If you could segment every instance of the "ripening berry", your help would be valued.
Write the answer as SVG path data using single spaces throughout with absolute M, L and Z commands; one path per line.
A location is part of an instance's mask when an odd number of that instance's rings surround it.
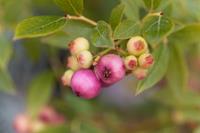
M 93 57 L 91 53 L 92 52 L 90 52 L 86 50 L 84 51 L 83 51 L 78 54 L 77 55 L 77 60 L 80 68 L 90 68 L 90 66 L 91 66 L 93 61 Z
M 57 112 L 54 108 L 47 106 L 43 108 L 42 109 L 39 114 L 39 120 L 44 123 L 47 124 L 55 125 L 62 124 L 65 122 L 65 117 Z
M 71 70 L 67 70 L 64 74 L 61 79 L 63 85 L 66 86 L 70 86 L 71 82 L 71 79 L 74 73 L 75 72 Z
M 133 37 L 128 41 L 127 45 L 127 49 L 129 53 L 133 55 L 138 56 L 144 53 L 148 50 L 148 46 L 146 42 L 142 37 L 138 36 L 134 37 Z
M 131 55 L 126 57 L 125 56 L 124 63 L 127 70 L 134 70 L 137 66 L 138 65 L 137 58 L 135 56 Z
M 139 80 L 144 80 L 142 79 L 146 78 L 147 74 L 148 74 L 148 70 L 143 68 L 136 68 L 133 72 L 134 76 Z
M 79 69 L 79 65 L 76 57 L 72 56 L 70 56 L 69 58 L 68 56 L 67 63 L 67 67 L 75 71 Z
M 146 69 L 151 67 L 153 65 L 154 61 L 153 55 L 152 55 L 149 53 L 144 53 L 146 54 L 142 54 L 139 58 L 138 60 L 139 62 L 140 67 L 145 68 L 146 68 Z
M 79 38 L 74 39 L 76 40 L 71 41 L 69 45 L 69 49 L 72 55 L 75 55 L 81 52 L 81 51 L 88 50 L 89 50 L 89 44 L 88 40 L 83 37 L 79 37 Z M 81 32 L 80 30 L 79 32 Z
M 76 71 L 73 76 L 71 82 L 71 86 L 74 93 L 78 96 L 85 99 L 90 99 L 94 98 L 99 95 L 101 88 L 101 84 L 100 82 L 93 71 L 89 69 L 83 69 Z
M 23 114 L 20 114 L 18 115 L 14 118 L 13 127 L 16 133 L 30 133 L 32 131 L 32 127 L 31 124 L 30 119 L 27 115 Z
M 113 54 L 107 54 L 109 55 L 105 55 L 100 58 L 97 64 L 94 69 L 95 73 L 97 76 L 101 81 L 104 85 L 109 85 L 113 84 L 122 79 L 125 75 L 125 68 L 124 63 L 121 57 L 117 55 Z

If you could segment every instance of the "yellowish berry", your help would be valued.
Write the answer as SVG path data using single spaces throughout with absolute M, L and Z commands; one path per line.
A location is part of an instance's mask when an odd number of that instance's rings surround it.
M 128 41 L 127 45 L 127 49 L 130 55 L 131 54 L 137 56 L 138 56 L 144 53 L 148 50 L 148 46 L 145 40 L 143 40 L 145 39 L 139 36 L 135 36 L 137 37 L 133 37 Z

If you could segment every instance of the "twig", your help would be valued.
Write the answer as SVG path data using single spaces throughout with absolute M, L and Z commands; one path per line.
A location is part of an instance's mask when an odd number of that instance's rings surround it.
M 85 17 L 86 16 L 76 16 L 66 15 L 65 17 L 66 19 L 75 20 L 80 20 L 88 23 L 94 26 L 98 25 L 97 24 L 96 22 L 90 19 Z

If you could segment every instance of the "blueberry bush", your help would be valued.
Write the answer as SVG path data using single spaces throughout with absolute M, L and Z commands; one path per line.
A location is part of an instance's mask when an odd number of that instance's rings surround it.
M 13 128 L 18 133 L 116 133 L 122 133 L 131 132 L 138 133 L 142 132 L 153 133 L 180 133 L 184 132 L 189 133 L 200 133 L 200 85 L 199 81 L 200 67 L 200 0 L 112 0 L 108 1 L 104 0 L 54 0 L 50 1 L 46 0 L 21 0 L 17 1 L 7 0 L 0 0 L 0 6 L 2 10 L 0 13 L 0 90 L 11 95 L 17 95 L 18 85 L 12 74 L 10 67 L 17 58 L 16 49 L 15 45 L 23 47 L 27 57 L 32 63 L 46 62 L 46 67 L 35 74 L 27 84 L 26 109 L 17 115 L 13 120 Z M 130 98 L 124 98 L 120 99 L 124 92 L 118 93 L 114 91 L 119 88 L 131 95 Z M 111 87 L 113 89 L 112 93 L 105 97 Z M 117 106 L 113 105 L 113 101 L 120 102 Z M 113 99 L 112 95 L 116 95 L 117 99 Z M 24 75 L 18 75 L 19 79 Z M 19 71 L 13 66 L 15 71 Z M 133 104 L 129 104 L 133 99 Z M 129 107 L 124 107 L 127 103 Z

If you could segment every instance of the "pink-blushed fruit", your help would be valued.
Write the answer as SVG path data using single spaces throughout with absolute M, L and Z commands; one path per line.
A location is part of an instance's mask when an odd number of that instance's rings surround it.
M 76 57 L 72 56 L 71 56 L 67 58 L 67 67 L 75 71 L 79 69 L 80 68 Z
M 83 51 L 78 54 L 77 55 L 77 60 L 80 68 L 90 68 L 92 64 L 93 60 L 93 57 L 90 51 L 84 50 L 86 51 Z
M 28 116 L 25 114 L 20 114 L 18 115 L 14 118 L 13 127 L 16 132 L 17 133 L 31 133 L 32 132 L 32 128 L 31 123 L 29 116 Z
M 74 73 L 74 71 L 72 70 L 67 70 L 64 74 L 61 79 L 63 85 L 66 86 L 70 86 L 71 82 L 71 79 Z
M 146 69 L 151 67 L 152 66 L 154 62 L 154 58 L 152 54 L 148 53 L 144 53 L 146 54 L 142 54 L 139 58 L 138 60 L 139 62 L 140 67 L 145 68 L 146 68 Z
M 113 54 L 107 54 L 109 55 L 105 55 L 100 58 L 97 64 L 94 69 L 95 73 L 99 79 L 100 79 L 102 83 L 103 82 L 104 85 L 110 85 L 115 83 L 122 79 L 125 75 L 125 68 L 123 60 L 120 56 Z
M 137 37 L 133 37 L 128 41 L 127 45 L 127 49 L 129 53 L 133 55 L 138 56 L 144 53 L 148 50 L 148 46 L 145 40 L 143 40 L 145 39 L 139 36 L 135 36 Z
M 81 52 L 81 51 L 88 50 L 89 50 L 89 43 L 87 39 L 83 37 L 79 37 L 75 39 L 76 40 L 71 41 L 69 45 L 69 49 L 72 55 L 75 55 Z
M 39 120 L 45 124 L 51 124 L 53 125 L 62 124 L 66 121 L 65 120 L 64 116 L 63 116 L 57 112 L 56 111 L 54 108 L 47 106 L 43 108 L 42 108 L 41 112 L 39 114 Z
M 126 57 L 125 56 L 124 63 L 127 70 L 132 70 L 136 69 L 137 65 L 138 65 L 137 58 L 135 56 L 131 55 Z
M 142 79 L 146 78 L 147 74 L 148 74 L 148 70 L 143 68 L 136 68 L 133 72 L 134 76 L 139 80 L 144 80 Z
M 90 99 L 94 98 L 99 95 L 101 88 L 101 84 L 100 82 L 93 71 L 89 69 L 81 69 L 74 73 L 74 74 L 71 81 L 71 86 L 74 93 L 78 96 L 85 99 Z

